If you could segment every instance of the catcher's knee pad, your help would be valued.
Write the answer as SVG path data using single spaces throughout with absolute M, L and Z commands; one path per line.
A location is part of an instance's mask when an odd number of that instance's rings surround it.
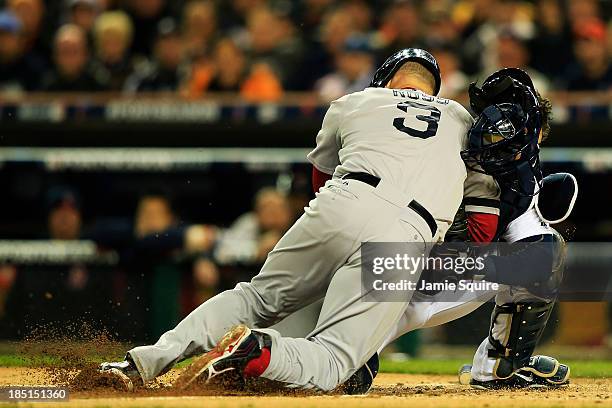
M 503 379 L 510 377 L 515 371 L 529 365 L 530 359 L 551 314 L 555 302 L 521 302 L 494 306 L 489 336 L 489 343 L 493 348 L 488 350 L 488 357 L 497 359 L 492 373 L 496 378 Z

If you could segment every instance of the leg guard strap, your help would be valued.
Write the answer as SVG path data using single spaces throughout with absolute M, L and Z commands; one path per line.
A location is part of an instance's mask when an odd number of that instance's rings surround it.
M 489 336 L 489 342 L 493 349 L 488 350 L 488 357 L 497 359 L 493 372 L 494 376 L 501 379 L 508 378 L 517 370 L 528 365 L 531 357 L 550 316 L 554 302 L 521 302 L 496 306 L 493 312 Z M 502 338 L 497 338 L 494 334 L 496 325 L 503 325 Z M 501 315 L 507 315 L 506 322 L 500 323 Z

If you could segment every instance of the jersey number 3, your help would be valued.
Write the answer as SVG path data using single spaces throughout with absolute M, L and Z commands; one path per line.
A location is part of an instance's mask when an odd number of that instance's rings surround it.
M 429 111 L 430 115 L 415 115 L 416 119 L 427 123 L 427 127 L 424 131 L 405 126 L 405 118 L 395 118 L 393 124 L 396 129 L 411 136 L 426 139 L 436 135 L 441 114 L 440 110 L 435 107 L 411 101 L 406 101 L 398 104 L 397 108 L 405 112 L 410 108 Z

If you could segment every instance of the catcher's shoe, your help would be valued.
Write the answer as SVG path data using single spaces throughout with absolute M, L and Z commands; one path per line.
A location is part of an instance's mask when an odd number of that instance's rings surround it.
M 110 379 L 115 379 L 124 386 L 126 391 L 130 392 L 133 391 L 135 386 L 142 386 L 144 383 L 134 363 L 128 355 L 124 361 L 118 362 L 105 362 L 100 365 L 99 372 L 101 375 Z
M 240 387 L 244 386 L 244 377 L 255 377 L 261 375 L 266 368 L 270 360 L 271 340 L 266 334 L 252 332 L 247 326 L 239 325 L 231 329 L 217 344 L 214 349 L 194 360 L 191 365 L 186 368 L 175 381 L 173 386 L 181 389 L 185 389 L 201 378 L 208 384 L 212 381 L 223 386 Z
M 369 391 L 378 372 L 379 368 L 379 358 L 378 353 L 375 353 L 369 360 L 346 381 L 341 387 L 342 392 L 349 395 L 365 394 Z
M 555 358 L 540 355 L 532 356 L 528 365 L 519 369 L 508 378 L 485 381 L 481 381 L 471 378 L 471 365 L 463 365 L 459 371 L 459 382 L 462 384 L 468 384 L 477 389 L 514 389 L 537 388 L 555 388 L 569 385 L 570 367 L 564 364 L 560 364 Z

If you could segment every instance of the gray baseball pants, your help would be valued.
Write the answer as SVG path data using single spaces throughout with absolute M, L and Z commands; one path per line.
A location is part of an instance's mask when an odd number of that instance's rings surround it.
M 240 323 L 269 334 L 272 339 L 271 362 L 262 377 L 283 382 L 291 386 L 329 391 L 345 381 L 381 347 L 399 322 L 409 304 L 412 293 L 406 292 L 405 301 L 387 302 L 365 302 L 360 280 L 362 263 L 360 248 L 362 242 L 395 242 L 418 243 L 407 246 L 406 252 L 416 257 L 421 256 L 433 238 L 425 221 L 406 205 L 413 198 L 400 193 L 383 181 L 376 187 L 354 180 L 329 180 L 306 209 L 305 213 L 282 238 L 268 257 L 259 274 L 248 283 L 240 283 L 232 290 L 223 292 L 202 304 L 171 330 L 163 334 L 154 345 L 133 348 L 129 353 L 145 381 L 151 380 L 180 360 L 211 350 L 227 330 Z M 322 299 L 323 303 L 315 328 L 304 338 L 283 337 L 280 332 L 270 327 L 292 313 Z M 421 274 L 419 269 L 411 278 L 416 282 Z

